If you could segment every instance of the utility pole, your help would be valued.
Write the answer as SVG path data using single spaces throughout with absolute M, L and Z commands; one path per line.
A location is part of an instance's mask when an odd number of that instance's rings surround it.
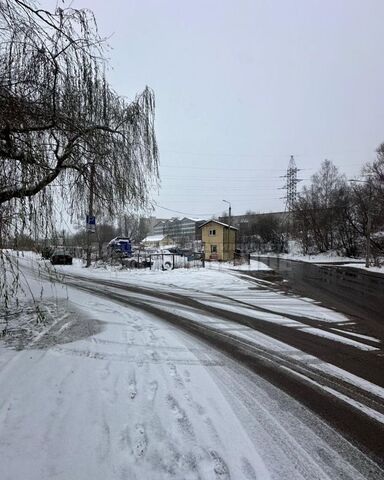
M 291 155 L 289 163 L 286 174 L 279 177 L 286 179 L 286 184 L 279 189 L 285 189 L 287 192 L 286 196 L 281 198 L 286 200 L 286 212 L 290 213 L 293 211 L 294 207 L 297 197 L 297 185 L 302 179 L 297 179 L 297 173 L 301 170 L 296 167 L 296 165 L 293 154 Z
M 95 163 L 93 159 L 90 169 L 90 176 L 89 199 L 89 203 L 87 221 L 87 248 L 86 265 L 87 269 L 91 264 L 91 236 L 92 234 L 90 220 L 94 215 L 94 185 L 95 167 Z
M 296 201 L 297 193 L 297 185 L 298 181 L 297 174 L 298 171 L 293 155 L 291 155 L 287 172 L 286 176 L 287 180 L 286 187 L 287 191 L 286 204 L 288 212 L 292 212 L 294 205 Z
M 286 184 L 280 189 L 286 189 L 287 192 L 285 197 L 286 203 L 285 211 L 287 212 L 286 225 L 287 229 L 286 234 L 288 240 L 290 232 L 290 225 L 292 221 L 292 215 L 297 198 L 297 184 L 302 180 L 297 178 L 297 173 L 301 170 L 297 168 L 293 154 L 292 156 L 291 154 L 289 163 L 286 174 L 280 177 L 282 178 L 286 178 Z

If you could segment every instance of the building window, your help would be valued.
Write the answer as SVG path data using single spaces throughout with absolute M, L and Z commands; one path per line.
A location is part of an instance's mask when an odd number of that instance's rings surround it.
M 211 248 L 211 253 L 217 253 L 217 245 L 212 245 L 210 246 Z
M 216 236 L 216 231 L 215 229 L 211 229 L 210 231 L 209 229 L 209 236 Z

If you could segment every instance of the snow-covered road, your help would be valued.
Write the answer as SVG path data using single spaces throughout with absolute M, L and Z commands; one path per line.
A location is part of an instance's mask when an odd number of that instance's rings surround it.
M 44 275 L 33 279 L 34 265 L 26 258 L 21 264 L 31 289 L 38 292 L 43 285 L 45 302 L 50 303 L 55 296 L 56 312 L 52 321 L 19 351 L 0 345 L 0 451 L 2 479 L 195 479 L 380 479 L 384 473 L 379 466 L 323 419 L 295 398 L 288 384 L 283 389 L 278 378 L 270 379 L 266 370 L 279 371 L 283 378 L 297 378 L 301 388 L 335 399 L 335 408 L 341 403 L 351 412 L 379 426 L 383 421 L 382 403 L 384 389 L 365 379 L 325 361 L 277 338 L 274 327 L 288 328 L 323 342 L 334 342 L 346 351 L 363 355 L 376 354 L 381 345 L 378 340 L 340 334 L 333 328 L 335 338 L 321 336 L 320 322 L 337 328 L 350 319 L 305 300 L 284 296 L 255 286 L 226 272 L 141 272 L 132 272 L 130 277 L 109 272 L 103 273 L 64 267 L 65 283 L 49 284 Z M 260 332 L 251 321 L 272 326 Z M 250 355 L 254 363 L 250 369 L 244 359 Z M 318 326 L 298 322 L 302 321 L 316 321 Z

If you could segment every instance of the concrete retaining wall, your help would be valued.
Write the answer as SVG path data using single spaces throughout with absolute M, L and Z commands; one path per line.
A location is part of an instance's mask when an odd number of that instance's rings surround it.
M 344 267 L 340 265 L 316 264 L 305 262 L 274 257 L 258 256 L 254 258 L 264 263 L 290 281 L 292 285 L 296 285 L 300 288 L 316 294 L 327 293 L 327 295 L 336 300 L 341 300 L 353 310 L 353 308 L 366 310 L 372 313 L 376 318 L 381 317 L 384 321 L 384 275 L 378 273 L 351 267 Z

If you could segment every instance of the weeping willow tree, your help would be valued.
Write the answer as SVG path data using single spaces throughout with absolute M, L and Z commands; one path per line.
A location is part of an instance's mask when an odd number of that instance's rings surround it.
M 90 192 L 94 199 L 94 210 L 111 215 L 123 206 L 142 207 L 148 204 L 151 189 L 158 179 L 158 153 L 154 128 L 155 95 L 148 87 L 131 102 L 118 95 L 108 84 L 105 73 L 107 67 L 104 57 L 105 42 L 99 35 L 95 19 L 91 11 L 68 8 L 58 8 L 54 11 L 41 10 L 32 0 L 0 0 L 0 240 L 24 230 L 47 233 L 52 226 L 54 198 L 64 198 L 70 214 L 83 215 L 87 210 Z

